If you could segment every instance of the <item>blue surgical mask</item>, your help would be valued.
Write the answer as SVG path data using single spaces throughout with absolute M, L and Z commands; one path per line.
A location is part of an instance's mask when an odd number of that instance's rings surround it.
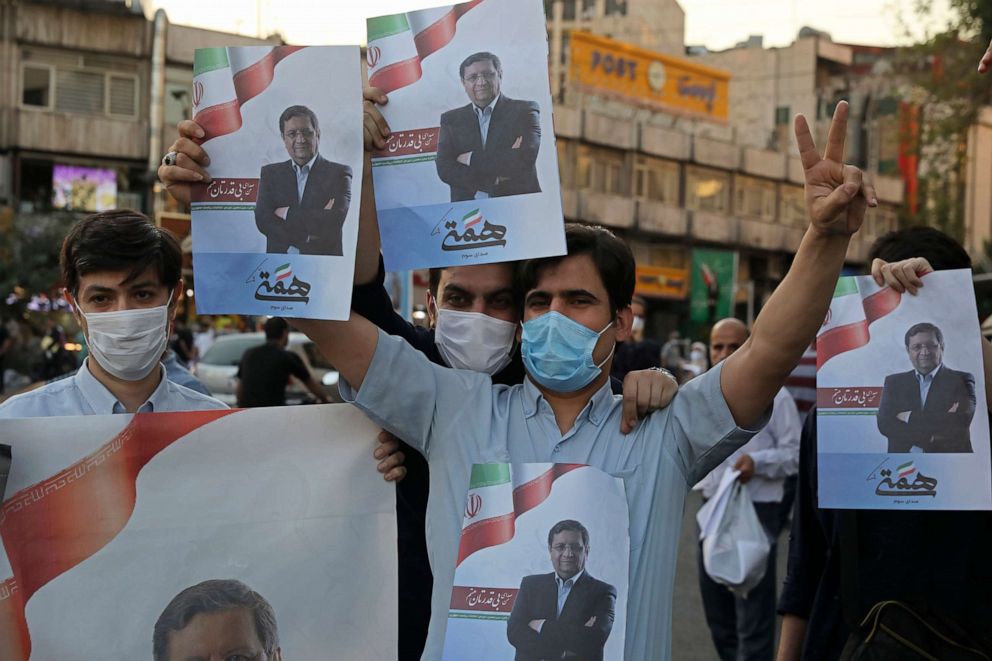
M 593 363 L 593 352 L 599 338 L 613 323 L 608 324 L 603 330 L 596 332 L 562 314 L 552 311 L 530 320 L 522 324 L 521 354 L 528 373 L 534 381 L 551 391 L 565 393 L 577 391 L 587 386 L 601 374 L 600 368 L 613 356 L 613 351 L 599 364 Z

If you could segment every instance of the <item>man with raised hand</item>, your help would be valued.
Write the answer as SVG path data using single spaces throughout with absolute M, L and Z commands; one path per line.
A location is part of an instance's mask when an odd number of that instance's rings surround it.
M 342 394 L 378 422 L 422 451 L 432 467 L 429 511 L 434 575 L 433 612 L 425 659 L 441 659 L 465 496 L 473 464 L 490 462 L 552 462 L 589 464 L 625 480 L 631 543 L 625 659 L 670 659 L 671 621 L 670 612 L 678 538 L 685 496 L 690 486 L 749 439 L 767 418 L 769 405 L 823 321 L 853 233 L 860 228 L 867 206 L 876 204 L 873 187 L 863 184 L 861 170 L 841 163 L 849 105 L 842 101 L 835 112 L 824 157 L 819 156 L 805 118 L 797 116 L 796 133 L 805 173 L 807 206 L 811 221 L 790 271 L 757 318 L 751 337 L 732 357 L 684 387 L 668 408 L 652 413 L 626 438 L 618 432 L 622 403 L 609 392 L 608 379 L 614 344 L 629 337 L 635 266 L 629 248 L 607 230 L 571 224 L 566 230 L 567 256 L 527 261 L 518 270 L 518 288 L 524 297 L 521 349 L 528 378 L 518 386 L 494 386 L 489 375 L 437 367 L 400 340 L 387 335 L 355 313 L 346 321 L 297 320 L 296 324 L 314 340 L 343 376 Z
M 491 374 L 493 384 L 519 385 L 525 376 L 515 332 L 520 320 L 520 306 L 513 289 L 513 263 L 500 263 L 431 269 L 428 296 L 429 329 L 414 325 L 395 312 L 383 284 L 384 272 L 379 255 L 379 242 L 370 155 L 373 149 L 384 149 L 391 130 L 376 106 L 389 102 L 385 94 L 376 88 L 365 88 L 363 123 L 365 154 L 358 243 L 351 308 L 390 335 L 401 338 L 438 365 Z M 426 639 L 432 581 L 425 536 L 427 501 L 430 477 L 425 459 L 384 431 L 375 455 L 381 462 L 378 469 L 389 478 L 397 479 L 397 513 L 399 544 L 400 660 L 419 658 Z M 667 405 L 679 387 L 670 373 L 662 370 L 639 370 L 611 383 L 614 393 L 623 394 L 623 414 L 616 427 L 623 433 L 631 431 L 643 415 Z M 159 176 L 175 199 L 188 204 L 191 184 L 210 181 L 208 155 L 195 141 L 204 136 L 201 128 L 189 119 L 178 125 L 179 136 L 169 150 L 175 153 L 175 165 L 161 165 Z

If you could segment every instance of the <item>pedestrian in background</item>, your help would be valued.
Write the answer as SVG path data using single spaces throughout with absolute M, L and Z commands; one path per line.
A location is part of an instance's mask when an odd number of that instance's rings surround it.
M 289 324 L 283 319 L 276 316 L 267 320 L 264 325 L 266 341 L 263 345 L 249 349 L 242 358 L 237 374 L 237 403 L 239 407 L 282 406 L 286 404 L 285 391 L 291 376 L 295 376 L 320 403 L 327 403 L 328 399 L 321 386 L 315 382 L 309 371 L 297 355 L 287 350 L 289 339 Z

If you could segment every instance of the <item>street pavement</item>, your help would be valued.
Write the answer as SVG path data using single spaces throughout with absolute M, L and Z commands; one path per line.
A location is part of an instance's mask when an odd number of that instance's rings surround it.
M 673 628 L 672 655 L 673 661 L 718 661 L 705 619 L 697 578 L 698 530 L 695 519 L 702 502 L 699 492 L 692 491 L 687 497 L 679 546 L 673 601 Z M 779 590 L 785 574 L 788 542 L 788 528 L 777 543 L 778 564 L 776 578 Z

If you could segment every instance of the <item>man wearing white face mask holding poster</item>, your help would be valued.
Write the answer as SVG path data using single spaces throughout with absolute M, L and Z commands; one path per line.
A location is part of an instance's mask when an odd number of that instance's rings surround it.
M 70 301 L 86 339 L 90 355 L 73 377 L 50 383 L 44 387 L 12 398 L 0 405 L 0 418 L 10 418 L 198 410 L 227 408 L 224 403 L 168 380 L 160 360 L 167 344 L 183 284 L 181 277 L 181 248 L 173 235 L 153 224 L 146 216 L 134 211 L 122 210 L 98 213 L 81 220 L 64 239 L 60 259 L 66 298 Z

